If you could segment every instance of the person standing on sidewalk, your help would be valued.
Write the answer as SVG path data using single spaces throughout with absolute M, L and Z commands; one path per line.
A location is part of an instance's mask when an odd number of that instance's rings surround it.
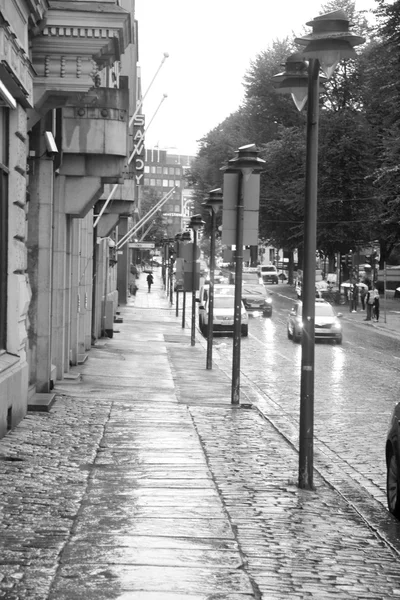
M 377 288 L 375 287 L 373 291 L 374 302 L 373 307 L 374 318 L 377 323 L 379 321 L 380 307 L 380 301 L 379 292 Z
M 360 291 L 360 297 L 362 309 L 364 312 L 365 308 L 365 305 L 367 292 L 367 288 L 363 286 Z
M 351 312 L 355 313 L 357 312 L 358 304 L 358 291 L 359 293 L 358 287 L 356 283 L 353 283 L 352 292 L 352 308 Z
M 154 282 L 154 281 L 152 273 L 149 273 L 147 276 L 148 292 L 149 294 L 151 291 L 151 286 Z
M 372 315 L 372 308 L 374 304 L 374 291 L 372 286 L 369 286 L 368 291 L 366 297 L 366 312 L 367 310 L 365 321 L 371 321 Z

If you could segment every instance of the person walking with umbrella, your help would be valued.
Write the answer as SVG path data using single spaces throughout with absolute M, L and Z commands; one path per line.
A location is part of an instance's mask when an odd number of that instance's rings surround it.
M 151 287 L 154 282 L 153 276 L 152 273 L 149 273 L 147 276 L 148 292 L 149 294 L 151 291 Z

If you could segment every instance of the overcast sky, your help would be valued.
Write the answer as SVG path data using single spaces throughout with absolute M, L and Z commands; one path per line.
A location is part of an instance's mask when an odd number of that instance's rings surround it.
M 143 106 L 148 128 L 146 135 L 146 148 L 158 147 L 182 154 L 196 154 L 198 140 L 205 135 L 239 107 L 243 99 L 243 76 L 257 55 L 269 47 L 273 40 L 300 33 L 304 24 L 318 15 L 323 2 L 317 0 L 204 0 L 136 0 L 136 18 L 139 23 L 139 64 L 141 68 L 143 94 L 147 93 Z M 377 4 L 372 0 L 356 0 L 357 10 L 374 8 Z M 169 55 L 156 76 L 165 52 Z

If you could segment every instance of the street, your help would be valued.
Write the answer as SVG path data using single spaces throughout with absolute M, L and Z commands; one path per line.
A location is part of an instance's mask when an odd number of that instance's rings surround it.
M 381 509 L 386 518 L 386 485 L 385 440 L 390 417 L 394 404 L 399 401 L 398 386 L 400 370 L 400 337 L 375 329 L 360 321 L 352 319 L 347 306 L 336 307 L 338 312 L 342 312 L 343 344 L 339 346 L 328 342 L 317 342 L 315 346 L 315 412 L 314 431 L 315 465 L 328 480 L 334 479 L 336 487 L 344 494 L 348 493 L 350 480 L 360 486 L 357 494 L 351 485 L 352 502 L 359 501 L 360 509 L 369 518 Z M 293 303 L 293 293 L 287 293 L 287 286 L 267 286 L 273 298 L 273 315 L 271 319 L 255 316 L 249 320 L 249 338 L 242 338 L 241 355 L 242 389 L 276 427 L 294 446 L 298 447 L 298 426 L 299 418 L 301 345 L 288 340 L 286 328 L 287 315 Z M 230 337 L 217 337 L 214 342 L 219 367 L 230 373 L 232 348 Z M 387 535 L 392 540 L 394 531 L 389 524 Z M 398 537 L 397 526 L 394 539 Z
M 395 399 L 393 370 L 399 352 L 395 336 L 354 320 L 362 315 L 343 316 L 344 346 L 316 345 L 315 467 L 313 492 L 297 487 L 300 346 L 287 339 L 285 318 L 291 299 L 285 299 L 284 287 L 273 289 L 273 319 L 251 318 L 249 338 L 242 338 L 241 408 L 232 408 L 230 401 L 232 338 L 220 336 L 214 339 L 214 369 L 205 370 L 206 341 L 197 330 L 195 347 L 190 346 L 190 327 L 183 328 L 166 296 L 158 274 L 150 294 L 142 273 L 137 296 L 122 310 L 123 322 L 114 329 L 114 338 L 102 340 L 92 348 L 88 361 L 75 370 L 76 378 L 56 383 L 57 400 L 49 412 L 32 412 L 0 442 L 0 552 L 0 597 L 9 600 L 207 600 L 263 600 L 352 599 L 386 600 L 400 596 L 400 523 L 389 514 L 385 502 L 384 441 L 389 414 Z M 377 356 L 379 360 L 378 377 L 369 377 Z

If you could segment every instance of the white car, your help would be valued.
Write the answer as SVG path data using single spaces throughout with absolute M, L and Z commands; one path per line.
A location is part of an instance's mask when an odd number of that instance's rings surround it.
M 336 313 L 331 304 L 322 299 L 316 299 L 315 304 L 315 339 L 325 339 L 330 340 L 338 344 L 342 344 L 342 328 L 339 319 L 343 313 Z M 288 316 L 287 325 L 287 337 L 297 343 L 301 342 L 303 324 L 302 319 L 302 309 L 303 305 L 301 301 L 295 303 Z
M 216 293 L 214 294 L 213 315 L 213 331 L 218 332 L 233 332 L 234 328 L 234 295 Z M 209 300 L 208 296 L 204 303 L 199 305 L 199 327 L 204 336 L 208 336 L 209 310 Z M 241 303 L 241 333 L 244 337 L 248 335 L 248 315 L 242 301 Z

